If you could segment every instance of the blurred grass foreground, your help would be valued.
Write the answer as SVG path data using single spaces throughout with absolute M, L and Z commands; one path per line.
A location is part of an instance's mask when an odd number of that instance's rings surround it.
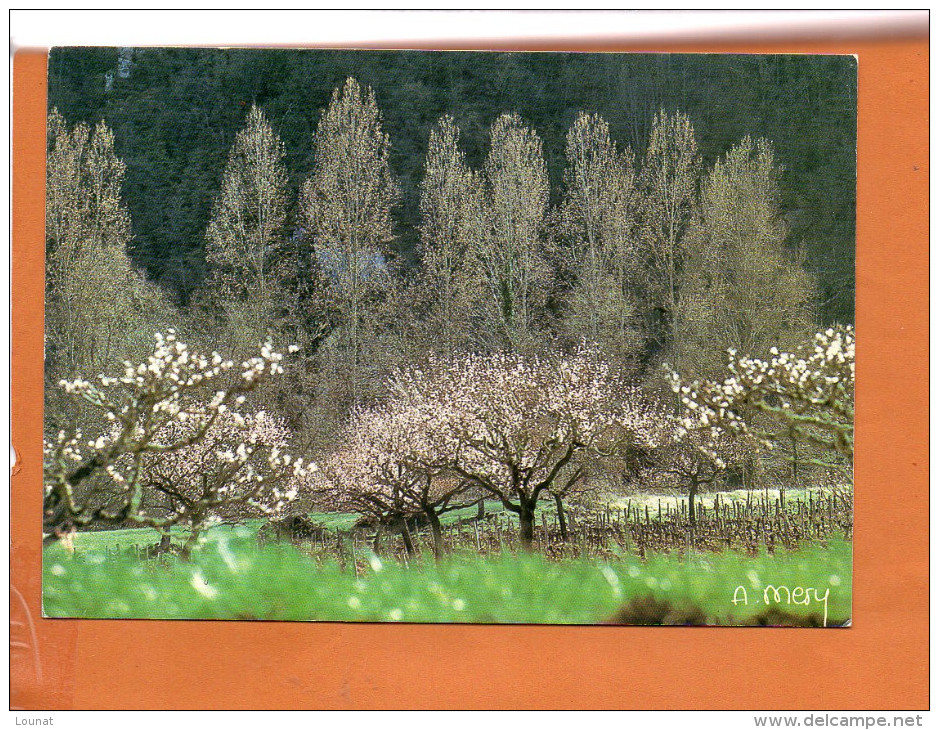
M 258 545 L 252 530 L 243 527 L 219 532 L 198 547 L 188 562 L 171 555 L 140 561 L 132 551 L 114 552 L 91 548 L 70 555 L 60 548 L 47 549 L 44 562 L 44 613 L 50 617 L 161 619 L 211 619 L 406 622 L 592 624 L 596 623 L 823 626 L 848 626 L 851 613 L 851 544 L 841 538 L 807 544 L 796 550 L 750 555 L 742 552 L 650 554 L 645 560 L 629 554 L 610 561 L 591 559 L 551 561 L 540 555 L 509 553 L 484 557 L 466 552 L 454 553 L 439 563 L 424 558 L 405 565 L 369 554 L 366 569 L 350 571 L 334 560 L 319 561 L 287 544 Z

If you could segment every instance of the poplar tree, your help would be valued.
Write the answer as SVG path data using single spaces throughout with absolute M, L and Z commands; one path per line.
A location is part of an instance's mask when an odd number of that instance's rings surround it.
M 640 176 L 640 233 L 648 268 L 647 295 L 653 311 L 652 333 L 660 348 L 675 339 L 675 315 L 678 304 L 680 279 L 687 253 L 686 235 L 695 213 L 701 163 L 691 119 L 682 113 L 667 114 L 662 110 L 655 117 Z
M 450 115 L 444 115 L 437 123 L 430 134 L 420 197 L 422 275 L 431 303 L 431 327 L 438 343 L 450 351 L 457 344 L 467 342 L 471 338 L 473 300 L 477 288 L 476 264 L 470 255 L 484 224 L 481 176 L 469 167 L 459 146 L 459 129 Z
M 717 161 L 702 185 L 701 210 L 689 236 L 689 262 L 682 276 L 677 321 L 678 336 L 673 345 L 675 362 L 694 375 L 707 375 L 721 370 L 726 363 L 726 350 L 730 348 L 751 356 L 765 356 L 772 347 L 789 350 L 798 346 L 814 328 L 815 283 L 786 244 L 788 232 L 780 210 L 779 169 L 771 146 L 766 140 L 746 138 Z
M 367 295 L 386 279 L 387 265 L 393 234 L 392 210 L 400 198 L 400 191 L 392 176 L 389 162 L 390 140 L 382 130 L 382 117 L 372 90 L 349 77 L 341 89 L 336 88 L 313 136 L 314 172 L 301 188 L 301 217 L 308 236 L 312 239 L 317 260 L 331 281 L 351 351 L 348 373 L 351 379 L 353 400 L 357 400 L 363 323 Z
M 284 144 L 259 107 L 252 105 L 230 148 L 205 234 L 207 263 L 210 269 L 202 296 L 208 317 L 201 328 L 214 347 L 238 362 L 261 343 L 269 340 L 280 347 L 297 345 L 306 353 L 321 314 L 319 307 L 322 297 L 317 296 L 315 278 L 310 281 L 296 239 L 287 236 L 288 186 Z M 294 426 L 302 423 L 311 406 L 300 381 L 306 370 L 302 354 L 285 378 L 251 397 L 252 405 L 290 415 Z
M 234 300 L 251 300 L 267 308 L 278 297 L 279 283 L 276 265 L 284 244 L 283 238 L 287 207 L 287 178 L 284 146 L 257 106 L 252 106 L 243 129 L 237 135 L 229 155 L 206 234 L 206 257 L 213 270 L 213 277 L 218 295 L 230 308 Z
M 525 126 L 518 114 L 502 114 L 492 125 L 490 133 L 490 151 L 484 164 L 487 224 L 475 245 L 476 259 L 483 272 L 486 303 L 495 343 L 519 350 L 531 349 L 535 341 L 537 316 L 544 301 L 549 277 L 549 268 L 544 257 L 543 234 L 549 199 L 549 182 L 540 139 L 535 131 Z
M 157 325 L 170 307 L 159 291 L 135 269 L 126 249 L 132 238 L 130 216 L 120 194 L 126 167 L 115 154 L 113 134 L 103 121 L 92 128 L 82 122 L 71 127 L 54 108 L 48 118 L 46 229 L 46 375 L 54 379 L 99 373 L 121 358 L 130 356 L 150 343 L 149 325 Z
M 573 273 L 574 283 L 567 299 L 566 330 L 574 337 L 585 337 L 619 360 L 635 359 L 642 344 L 634 290 L 641 271 L 640 253 L 635 236 L 636 177 L 632 151 L 628 148 L 622 153 L 610 137 L 608 124 L 599 115 L 580 112 L 568 134 L 566 144 L 567 166 L 564 175 L 564 195 L 560 208 L 560 220 L 568 270 Z

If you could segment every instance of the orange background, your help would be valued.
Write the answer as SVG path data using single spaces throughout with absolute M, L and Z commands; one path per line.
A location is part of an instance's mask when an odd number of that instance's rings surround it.
M 928 42 L 924 37 L 888 40 L 644 47 L 551 42 L 512 46 L 517 50 L 616 50 L 855 53 L 859 59 L 857 310 L 858 349 L 855 564 L 853 626 L 846 630 L 708 628 L 391 625 L 287 623 L 52 620 L 40 618 L 44 188 L 46 84 L 46 51 L 19 51 L 14 60 L 13 215 L 12 436 L 20 461 L 12 483 L 11 584 L 25 599 L 37 627 L 41 680 L 25 652 L 11 653 L 12 705 L 22 709 L 606 708 L 610 709 L 909 710 L 928 708 Z

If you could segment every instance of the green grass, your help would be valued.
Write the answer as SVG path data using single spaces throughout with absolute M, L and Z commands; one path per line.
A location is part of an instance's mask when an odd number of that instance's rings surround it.
M 680 609 L 699 608 L 709 623 L 738 624 L 767 609 L 763 592 L 766 584 L 829 590 L 827 612 L 829 625 L 850 619 L 851 573 L 851 544 L 840 539 L 806 546 L 795 552 L 753 556 L 731 552 L 685 558 L 671 554 L 654 555 L 643 561 L 629 555 L 612 562 L 577 560 L 553 563 L 538 555 L 503 555 L 487 558 L 455 553 L 439 565 L 429 561 L 407 567 L 372 556 L 365 574 L 356 576 L 333 563 L 321 565 L 286 544 L 257 548 L 252 527 L 216 528 L 187 563 L 168 557 L 159 562 L 138 561 L 130 555 L 78 549 L 73 557 L 50 547 L 44 561 L 44 611 L 49 617 L 239 619 L 354 621 L 555 623 L 597 623 L 608 619 L 632 599 L 656 598 Z M 809 606 L 784 605 L 780 607 L 797 615 L 822 614 L 823 606 L 815 601 Z M 748 604 L 742 604 L 740 589 L 747 592 Z
M 75 533 L 74 544 L 76 551 L 80 552 L 114 550 L 127 550 L 155 545 L 160 541 L 160 534 L 156 530 L 150 528 L 86 531 Z M 314 512 L 309 514 L 313 522 L 330 530 L 350 531 L 359 519 L 359 515 L 352 513 Z M 266 519 L 249 519 L 239 526 L 216 525 L 204 532 L 208 540 L 213 541 L 220 537 L 230 536 L 237 531 L 242 532 L 246 529 L 254 533 L 265 523 Z M 477 509 L 475 505 L 447 513 L 440 518 L 443 525 L 455 523 L 460 519 L 470 519 L 476 517 Z M 172 527 L 171 532 L 173 542 L 182 544 L 189 530 L 183 527 Z M 486 505 L 487 513 L 503 512 L 503 505 L 496 501 L 487 500 Z M 46 549 L 46 555 L 64 555 L 64 550 L 59 544 L 54 544 Z M 547 514 L 554 514 L 553 504 L 544 503 L 541 509 Z M 508 513 L 514 519 L 514 513 Z
M 82 553 L 121 550 L 129 550 L 136 547 L 141 548 L 156 545 L 160 540 L 160 534 L 157 530 L 149 528 L 132 528 L 115 530 L 85 531 L 74 533 L 73 542 L 76 552 Z M 265 522 L 264 518 L 245 521 L 243 526 L 236 527 L 225 525 L 217 525 L 208 529 L 204 534 L 209 541 L 214 541 L 220 537 L 231 536 L 237 531 L 249 530 L 254 534 Z M 172 527 L 170 531 L 174 543 L 181 544 L 185 541 L 189 531 L 187 527 Z M 60 543 L 53 543 L 44 550 L 45 559 L 65 555 L 65 550 Z
M 74 546 L 78 552 L 127 550 L 152 546 L 159 542 L 161 536 L 156 530 L 147 528 L 77 532 L 74 537 Z M 663 509 L 668 506 L 674 511 L 688 498 L 675 495 L 639 494 L 628 498 L 611 499 L 605 503 L 613 509 L 624 509 L 628 503 L 635 509 L 647 507 L 654 518 L 660 503 Z M 313 522 L 329 530 L 349 532 L 355 525 L 360 516 L 353 513 L 313 512 L 308 514 Z M 255 534 L 265 523 L 266 519 L 248 519 L 240 526 L 217 525 L 205 531 L 205 537 L 210 541 L 247 529 Z M 476 504 L 441 515 L 441 522 L 445 527 L 456 523 L 460 520 L 473 520 L 477 514 Z M 485 506 L 487 515 L 498 514 L 508 524 L 517 523 L 517 514 L 505 509 L 500 501 L 486 499 Z M 537 520 L 544 516 L 550 521 L 556 520 L 556 509 L 553 500 L 545 500 L 540 503 Z M 746 489 L 719 493 L 724 503 L 743 502 L 748 498 Z M 186 539 L 188 528 L 174 526 L 171 531 L 173 541 L 181 545 Z M 794 490 L 787 490 L 787 499 L 791 502 L 806 500 L 809 490 Z M 716 492 L 698 496 L 698 503 L 712 509 Z M 64 554 L 64 549 L 57 543 L 46 549 L 46 554 L 56 556 Z M 752 499 L 761 499 L 763 491 L 755 491 L 751 493 Z M 777 490 L 770 490 L 770 496 L 774 500 L 778 494 Z M 812 490 L 813 495 L 817 495 L 819 490 Z

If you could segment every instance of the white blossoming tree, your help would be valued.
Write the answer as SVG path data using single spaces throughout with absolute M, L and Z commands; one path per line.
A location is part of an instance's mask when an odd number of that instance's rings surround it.
M 436 435 L 436 442 L 441 448 L 437 468 L 446 469 L 499 500 L 519 517 L 521 543 L 528 547 L 532 542 L 536 510 L 542 494 L 565 495 L 582 479 L 581 459 L 593 453 L 610 452 L 649 443 L 653 430 L 639 392 L 625 387 L 593 352 L 583 349 L 557 362 L 508 354 L 462 356 L 448 362 L 431 360 L 427 368 L 398 372 L 391 383 L 397 401 L 413 408 Z
M 672 389 L 679 394 L 686 409 L 683 421 L 684 429 L 707 429 L 715 433 L 721 430 L 750 436 L 770 450 L 784 440 L 806 443 L 852 462 L 854 450 L 855 345 L 853 328 L 849 325 L 830 328 L 815 335 L 814 339 L 793 353 L 780 352 L 773 347 L 769 360 L 738 356 L 730 350 L 729 375 L 724 381 L 695 381 L 684 384 L 676 373 L 671 373 Z M 817 462 L 830 468 L 831 462 Z M 761 413 L 765 418 L 754 418 Z
M 687 495 L 690 537 L 694 540 L 697 518 L 696 498 L 701 491 L 710 488 L 724 478 L 729 469 L 741 464 L 747 457 L 753 444 L 746 436 L 718 429 L 687 429 L 683 417 L 662 411 L 655 420 L 658 430 L 655 440 L 657 446 L 648 452 L 649 461 L 640 475 L 640 481 L 647 483 L 654 481 L 660 486 L 676 488 Z
M 282 456 L 288 447 L 289 433 L 283 420 L 261 411 L 251 416 L 228 410 L 218 415 L 203 437 L 179 449 L 167 452 L 145 452 L 141 465 L 143 492 L 141 508 L 157 525 L 167 519 L 171 524 L 189 527 L 182 554 L 188 555 L 206 526 L 215 520 L 263 516 L 278 516 L 287 505 L 296 499 L 305 482 L 289 469 L 291 459 L 281 464 Z M 158 433 L 154 441 L 160 443 L 180 443 L 188 441 L 201 426 L 198 420 L 188 419 L 182 422 L 170 421 Z M 130 466 L 133 457 L 125 454 L 117 463 L 119 468 Z M 169 544 L 169 532 L 164 532 L 164 547 Z
M 281 452 L 287 437 L 280 424 L 262 414 L 244 416 L 231 409 L 244 403 L 246 395 L 271 376 L 282 373 L 282 355 L 263 345 L 260 354 L 241 363 L 240 376 L 234 377 L 234 364 L 215 353 L 208 357 L 191 351 L 171 331 L 165 336 L 157 333 L 155 346 L 146 361 L 138 365 L 125 361 L 123 376 L 99 376 L 96 383 L 87 380 L 61 381 L 65 391 L 91 404 L 102 415 L 102 433 L 84 442 L 82 434 L 61 432 L 45 443 L 44 484 L 44 529 L 46 540 L 57 540 L 90 523 L 130 524 L 157 529 L 165 535 L 173 525 L 189 525 L 192 543 L 208 520 L 234 510 L 250 508 L 266 514 L 274 513 L 295 495 L 295 481 L 308 477 L 310 466 Z M 234 382 L 223 389 L 219 383 L 229 373 Z M 168 499 L 154 499 L 157 493 Z
M 406 520 L 418 514 L 426 519 L 432 533 L 434 554 L 439 558 L 445 550 L 440 519 L 443 513 L 469 506 L 476 498 L 460 499 L 466 491 L 466 481 L 445 470 L 448 454 L 454 451 L 446 445 L 447 434 L 438 416 L 405 403 L 393 401 L 390 405 L 355 412 L 344 435 L 344 445 L 326 460 L 319 480 L 335 504 L 373 518 L 378 526 L 376 545 L 384 528 L 394 528 L 400 531 L 408 553 L 415 551 Z

